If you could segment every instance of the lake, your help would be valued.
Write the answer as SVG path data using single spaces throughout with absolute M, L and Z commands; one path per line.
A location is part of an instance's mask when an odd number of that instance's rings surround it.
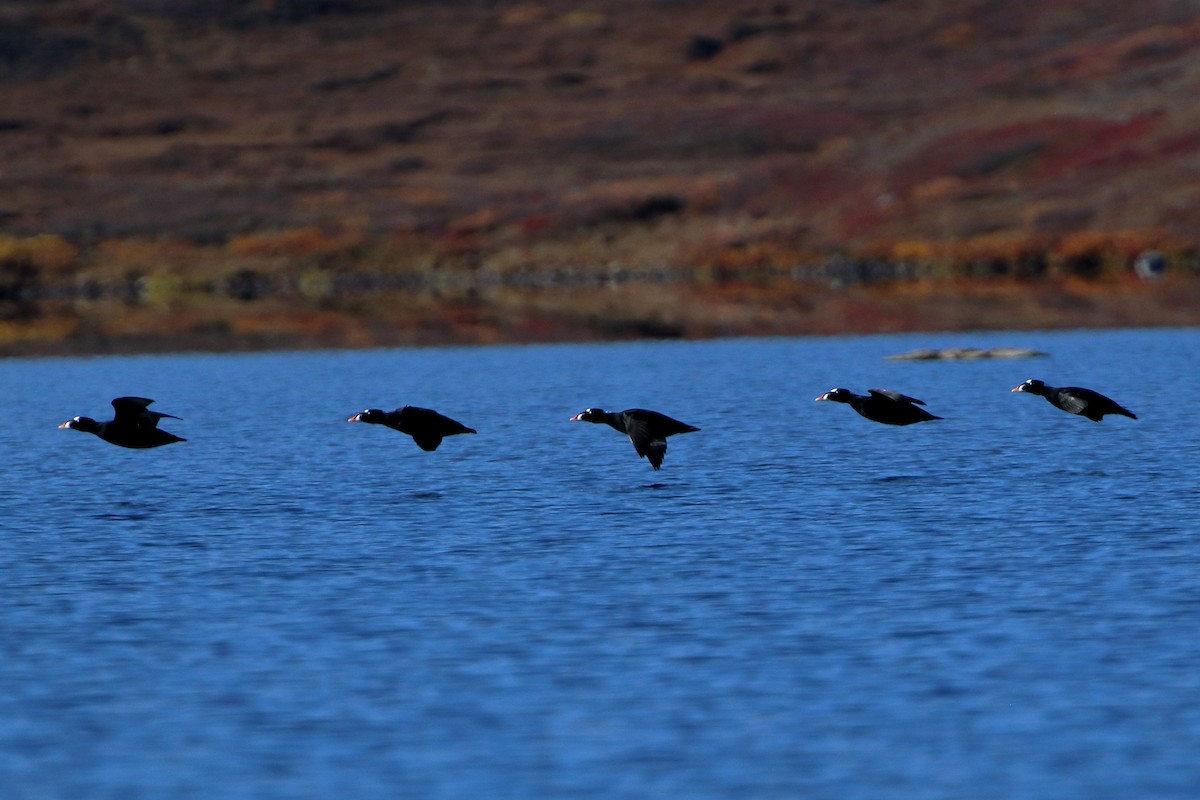
M 0 361 L 4 476 L 0 483 L 0 793 L 6 800 L 180 798 L 883 798 L 1196 798 L 1200 783 L 1200 330 L 924 335 L 304 353 L 19 360 Z M 110 418 L 112 396 L 154 397 L 166 429 L 190 441 L 153 450 L 125 450 L 56 425 L 78 414 Z M 658 473 L 612 428 L 566 421 L 587 406 L 654 408 L 703 429 L 674 439 Z M 402 433 L 345 420 L 365 407 L 430 406 L 478 430 L 425 453 Z M 943 421 L 883 427 L 815 396 L 836 386 L 890 388 L 922 398 Z M 1009 389 L 1028 378 L 1101 390 L 1140 416 L 1091 422 Z M 901 363 L 884 357 L 921 346 L 1027 346 L 1050 354 L 1039 359 Z

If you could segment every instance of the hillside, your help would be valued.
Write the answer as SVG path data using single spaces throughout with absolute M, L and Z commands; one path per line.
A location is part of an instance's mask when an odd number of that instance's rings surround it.
M 0 344 L 7 352 L 416 342 L 958 326 L 980 322 L 978 307 L 1038 308 L 1038 313 L 993 315 L 1003 325 L 1193 323 L 1200 181 L 1199 18 L 1182 0 L 1010 3 L 999 0 L 884 2 L 387 2 L 380 0 L 61 0 L 0 3 Z M 1131 283 L 1128 263 L 1146 248 L 1167 253 L 1168 290 Z M 964 297 L 976 305 L 939 320 L 912 297 Z M 900 293 L 864 280 L 895 275 L 920 281 Z

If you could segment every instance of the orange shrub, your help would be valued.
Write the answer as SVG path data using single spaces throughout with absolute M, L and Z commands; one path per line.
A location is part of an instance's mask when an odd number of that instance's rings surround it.
M 1088 230 L 1064 235 L 1053 249 L 1053 255 L 1071 272 L 1094 275 L 1102 271 L 1118 272 L 1128 267 L 1139 253 L 1145 250 L 1161 248 L 1169 237 L 1164 231 L 1156 229 L 1121 229 L 1112 231 Z
M 893 243 L 890 248 L 890 257 L 896 260 L 911 263 L 926 263 L 935 259 L 943 248 L 936 243 L 925 240 L 906 240 Z
M 294 228 L 235 236 L 227 243 L 231 254 L 242 256 L 287 257 L 329 256 L 346 254 L 364 243 L 364 235 L 358 231 L 332 230 L 315 226 Z
M 90 254 L 88 266 L 94 270 L 109 275 L 131 269 L 144 270 L 148 269 L 160 274 L 186 274 L 193 267 L 204 263 L 206 254 L 203 248 L 182 240 L 167 238 L 135 238 L 105 240 L 99 243 Z
M 19 237 L 0 235 L 0 263 L 14 263 L 27 264 L 37 269 L 52 272 L 61 272 L 76 264 L 79 256 L 79 249 L 58 235 L 48 234 L 42 234 L 29 237 Z

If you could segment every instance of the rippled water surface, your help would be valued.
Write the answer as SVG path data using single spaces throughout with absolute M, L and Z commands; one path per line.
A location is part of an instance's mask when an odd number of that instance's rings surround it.
M 1200 336 L 1196 331 L 960 335 L 207 356 L 22 360 L 0 362 L 4 468 L 0 489 L 0 795 L 7 800 L 55 798 L 935 798 L 1197 798 L 1200 788 Z M 107 418 L 111 396 L 153 396 L 187 444 L 130 452 L 55 426 L 77 413 Z M 672 440 L 663 470 L 657 473 L 611 428 L 566 422 L 586 406 L 655 408 L 703 429 Z M 900 428 L 876 425 L 814 396 L 833 387 L 888 387 L 921 397 L 944 421 Z M 479 430 L 426 454 L 396 431 L 344 421 L 363 407 L 431 406 Z M 1030 377 L 1100 389 L 1140 414 L 1095 424 L 1008 389 Z M 883 356 L 918 346 L 1025 345 L 1050 352 L 1048 359 L 896 364 Z

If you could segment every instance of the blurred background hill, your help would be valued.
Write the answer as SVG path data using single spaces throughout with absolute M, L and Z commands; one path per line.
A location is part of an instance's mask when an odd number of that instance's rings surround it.
M 353 0 L 10 0 L 0 3 L 0 344 L 7 352 L 515 340 L 642 335 L 702 335 L 1084 324 L 1195 324 L 1200 162 L 1200 17 L 1193 2 L 849 0 L 834 2 L 418 2 Z M 1135 258 L 1157 252 L 1166 278 L 1153 284 L 1131 277 Z

